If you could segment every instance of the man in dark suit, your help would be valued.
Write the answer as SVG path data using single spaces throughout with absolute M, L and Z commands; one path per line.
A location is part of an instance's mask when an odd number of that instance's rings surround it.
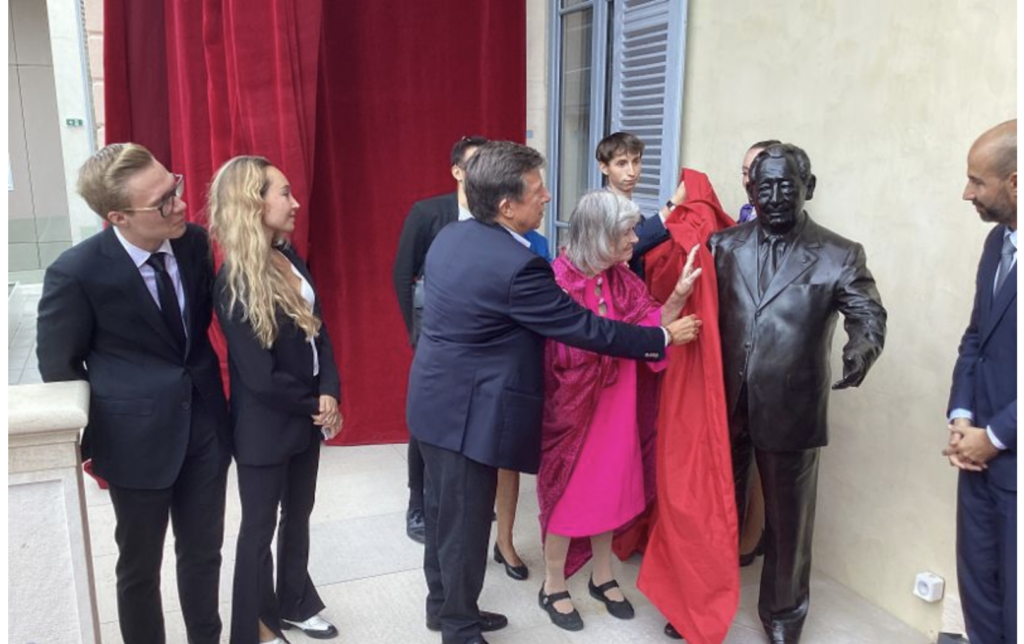
M 166 641 L 160 591 L 160 568 L 168 520 L 172 521 L 176 542 L 178 595 L 190 643 L 219 643 L 221 628 L 218 599 L 227 469 L 230 457 L 226 409 L 218 361 L 206 334 L 211 318 L 212 256 L 207 234 L 202 228 L 186 223 L 181 176 L 172 174 L 144 148 L 131 143 L 107 145 L 90 158 L 80 170 L 78 192 L 110 226 L 62 254 L 47 270 L 39 308 L 37 349 L 40 373 L 45 381 L 88 380 L 91 389 L 90 414 L 82 445 L 96 473 L 107 481 L 116 518 L 118 615 L 125 644 L 159 644 Z
M 595 154 L 599 169 L 605 179 L 607 189 L 632 201 L 634 191 L 639 182 L 642 171 L 642 159 L 645 148 L 644 142 L 634 134 L 626 132 L 616 132 L 607 136 L 599 142 Z M 673 208 L 682 203 L 686 197 L 686 186 L 681 180 L 672 196 L 653 216 L 644 216 L 634 229 L 638 239 L 629 263 L 630 268 L 642 279 L 644 278 L 643 255 L 667 240 L 670 236 L 665 223 Z
M 556 284 L 550 264 L 529 250 L 523 234 L 538 227 L 550 197 L 541 180 L 542 155 L 532 149 L 509 142 L 493 142 L 479 148 L 467 165 L 466 192 L 474 219 L 447 226 L 436 238 L 426 258 L 426 292 L 423 325 L 410 375 L 407 418 L 411 432 L 419 441 L 425 464 L 426 545 L 424 567 L 428 588 L 426 607 L 428 628 L 440 626 L 445 644 L 484 643 L 481 631 L 499 628 L 508 622 L 501 616 L 480 613 L 477 603 L 483 580 L 498 467 L 535 473 L 539 465 L 543 383 L 542 363 L 545 338 L 609 354 L 649 360 L 661 359 L 668 340 L 682 341 L 682 328 L 650 329 L 605 320 L 576 305 Z
M 419 334 L 423 303 L 422 299 L 425 257 L 434 239 L 443 227 L 460 219 L 470 218 L 464 190 L 465 164 L 477 148 L 487 142 L 486 138 L 478 136 L 464 137 L 455 143 L 451 152 L 451 173 L 457 184 L 457 191 L 415 202 L 406 217 L 400 237 L 393 267 L 393 284 L 398 303 L 409 337 L 410 344 L 415 348 Z M 408 484 L 410 495 L 406 516 L 406 529 L 408 537 L 420 543 L 425 542 L 425 527 L 423 511 L 423 461 L 416 438 L 410 436 L 408 447 Z
M 827 445 L 827 409 L 829 393 L 831 342 L 839 312 L 843 313 L 849 340 L 843 350 L 844 376 L 832 389 L 859 386 L 883 348 L 887 318 L 861 246 L 817 225 L 802 208 L 812 196 L 816 181 L 807 155 L 795 145 L 771 145 L 754 159 L 748 191 L 757 211 L 757 220 L 716 233 L 710 241 L 717 271 L 724 370 L 739 518 L 743 520 L 752 461 L 756 458 L 766 503 L 765 558 L 760 587 L 759 616 L 773 644 L 798 643 L 807 612 L 819 448 Z
M 959 470 L 957 521 L 957 558 L 960 592 L 968 638 L 978 644 L 1017 642 L 1017 467 L 1016 446 L 1017 424 L 1017 230 L 1016 119 L 990 129 L 975 142 L 968 155 L 968 180 L 962 199 L 972 202 L 983 221 L 998 224 L 987 237 L 977 275 L 976 292 L 971 319 L 960 343 L 949 402 L 950 434 L 946 455 Z

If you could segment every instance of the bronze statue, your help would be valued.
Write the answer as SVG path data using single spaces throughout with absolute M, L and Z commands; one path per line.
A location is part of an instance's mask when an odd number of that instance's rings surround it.
M 827 444 L 827 409 L 831 376 L 829 356 L 838 314 L 843 313 L 849 339 L 843 350 L 844 375 L 832 388 L 858 387 L 883 348 L 887 318 L 861 245 L 844 238 L 815 223 L 804 210 L 804 202 L 812 198 L 816 183 L 807 153 L 792 144 L 769 145 L 753 162 L 748 193 L 757 213 L 756 220 L 717 233 L 709 240 L 717 269 L 723 360 L 739 518 L 744 517 L 752 461 L 756 458 L 766 503 L 765 554 L 758 609 L 762 623 L 773 644 L 798 643 L 809 604 L 809 585 L 819 449 Z

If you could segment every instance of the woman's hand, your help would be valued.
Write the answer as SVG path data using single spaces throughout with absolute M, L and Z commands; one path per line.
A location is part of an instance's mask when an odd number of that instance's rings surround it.
M 662 308 L 662 325 L 666 326 L 678 317 L 687 302 L 690 295 L 693 291 L 696 280 L 702 273 L 702 268 L 694 269 L 698 248 L 696 244 L 688 253 L 687 261 L 681 274 L 674 287 L 671 295 Z
M 338 408 L 338 402 L 333 396 L 327 395 L 321 395 L 319 401 L 320 412 L 312 417 L 314 424 L 321 426 L 325 434 L 325 439 L 329 440 L 335 436 L 340 430 L 343 423 L 343 419 Z

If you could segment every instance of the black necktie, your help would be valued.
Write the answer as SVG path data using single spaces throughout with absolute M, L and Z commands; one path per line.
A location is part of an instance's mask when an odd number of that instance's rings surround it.
M 764 295 L 779 265 L 781 258 L 785 251 L 785 241 L 784 237 L 777 235 L 766 235 L 762 242 L 762 248 L 764 252 L 761 255 L 761 263 L 758 282 L 760 295 Z
M 184 352 L 186 344 L 186 338 L 179 303 L 172 279 L 165 266 L 164 252 L 153 253 L 145 262 L 153 268 L 156 274 L 158 298 L 162 316 L 172 336 L 176 342 L 180 351 Z
M 1013 258 L 1016 248 L 1013 244 L 1009 235 L 1005 235 L 1004 239 L 999 266 L 995 284 L 994 295 L 997 297 L 1012 269 Z

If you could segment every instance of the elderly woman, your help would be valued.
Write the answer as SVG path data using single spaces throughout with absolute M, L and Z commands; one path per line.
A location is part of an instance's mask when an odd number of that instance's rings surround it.
M 636 411 L 637 399 L 636 361 L 606 357 L 550 341 L 547 352 L 541 464 L 537 482 L 546 572 L 538 600 L 555 625 L 570 631 L 582 629 L 583 622 L 568 593 L 566 579 L 584 565 L 591 549 L 594 563 L 588 591 L 619 619 L 633 618 L 633 607 L 618 588 L 611 562 L 613 532 L 633 519 L 645 509 L 644 479 Z M 678 318 L 702 269 L 693 269 L 693 252 L 667 302 L 662 306 L 650 296 L 644 284 L 626 266 L 638 237 L 632 231 L 640 218 L 637 207 L 624 197 L 602 190 L 583 195 L 570 219 L 566 249 L 553 264 L 557 281 L 577 302 L 604 317 L 640 325 L 663 326 Z M 691 341 L 697 336 L 702 322 L 692 315 L 684 318 Z M 650 364 L 653 369 L 664 368 L 664 362 Z
M 338 409 L 340 381 L 310 273 L 289 242 L 299 206 L 283 173 L 263 157 L 241 156 L 228 161 L 215 175 L 209 198 L 211 232 L 223 252 L 224 263 L 215 281 L 216 312 L 227 342 L 230 373 L 230 407 L 241 510 L 232 598 L 231 644 L 284 643 L 283 629 L 297 628 L 316 640 L 335 637 L 338 629 L 318 614 L 325 608 L 308 573 L 309 521 L 315 498 L 321 438 L 333 438 L 343 422 Z M 276 585 L 270 545 L 277 527 L 277 566 Z

